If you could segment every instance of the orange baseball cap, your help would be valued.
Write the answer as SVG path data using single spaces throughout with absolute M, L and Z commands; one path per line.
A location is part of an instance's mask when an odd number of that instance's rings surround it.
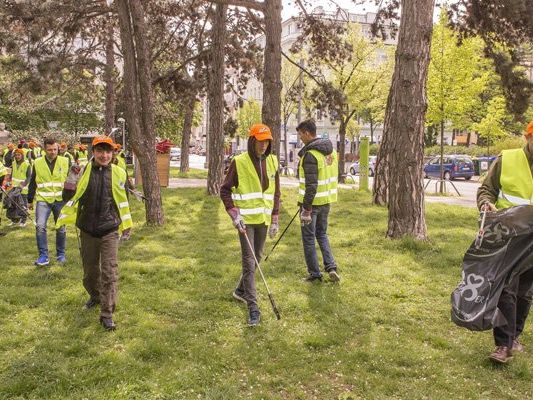
M 106 144 L 114 148 L 114 144 L 112 139 L 108 136 L 102 135 L 98 136 L 97 136 L 93 139 L 92 144 L 93 147 L 100 144 Z
M 254 138 L 259 141 L 269 140 L 273 140 L 272 134 L 269 127 L 263 124 L 255 124 L 253 125 L 252 125 L 249 131 L 249 136 Z
M 532 135 L 533 135 L 533 121 L 531 121 L 527 126 L 525 131 L 524 134 L 525 136 Z
M 17 153 L 23 155 L 24 155 L 24 150 L 22 148 L 18 148 L 14 150 L 15 155 Z

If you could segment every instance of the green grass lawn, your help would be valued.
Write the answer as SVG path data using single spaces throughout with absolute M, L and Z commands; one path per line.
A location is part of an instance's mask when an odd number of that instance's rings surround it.
M 184 173 L 179 172 L 179 167 L 170 167 L 170 177 L 173 178 L 179 178 L 200 179 L 207 179 L 207 170 L 197 169 L 191 168 L 188 172 Z
M 230 297 L 240 273 L 240 251 L 237 236 L 218 198 L 207 198 L 204 189 L 165 190 L 164 195 L 167 223 L 161 230 L 143 226 L 144 213 L 139 202 L 134 203 L 136 224 L 132 239 L 120 247 L 119 301 L 115 316 L 118 328 L 114 333 L 105 332 L 98 324 L 98 310 L 80 310 L 87 297 L 81 282 L 82 274 L 74 230 L 69 229 L 67 267 L 36 268 L 32 264 L 37 255 L 33 228 L 11 230 L 1 239 L 4 262 L 0 287 L 0 399 L 326 399 L 533 399 L 533 325 L 530 320 L 523 337 L 528 352 L 517 356 L 509 367 L 493 367 L 486 358 L 493 347 L 491 332 L 472 333 L 454 326 L 449 319 L 449 296 L 459 279 L 461 258 L 476 233 L 476 211 L 471 209 L 431 204 L 426 207 L 431 240 L 423 244 L 408 239 L 395 241 L 385 239 L 386 209 L 370 206 L 370 195 L 341 190 L 340 201 L 332 210 L 329 233 L 342 278 L 341 284 L 301 282 L 306 273 L 297 223 L 293 226 L 263 268 L 282 314 L 282 320 L 276 322 L 261 282 L 257 282 L 263 316 L 261 325 L 254 329 L 246 327 L 246 309 Z M 295 212 L 295 196 L 284 189 L 282 228 Z M 274 242 L 267 240 L 267 250 Z

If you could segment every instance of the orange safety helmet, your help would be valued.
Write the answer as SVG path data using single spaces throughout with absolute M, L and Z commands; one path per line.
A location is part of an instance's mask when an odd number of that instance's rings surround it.
M 524 134 L 525 136 L 532 135 L 533 135 L 533 121 L 531 121 L 527 126 L 525 131 Z
M 269 140 L 273 140 L 272 134 L 269 127 L 263 124 L 255 124 L 253 125 L 252 125 L 249 131 L 249 136 L 254 138 L 259 141 Z
M 114 144 L 112 139 L 108 136 L 104 135 L 101 135 L 97 136 L 93 139 L 92 144 L 93 147 L 100 144 L 106 144 L 114 148 Z

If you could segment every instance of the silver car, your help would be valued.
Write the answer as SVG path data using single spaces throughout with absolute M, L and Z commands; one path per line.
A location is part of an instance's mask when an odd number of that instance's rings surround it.
M 369 156 L 369 168 L 368 175 L 372 177 L 374 175 L 377 156 Z M 359 161 L 356 161 L 350 165 L 349 170 L 350 174 L 353 175 L 359 174 Z

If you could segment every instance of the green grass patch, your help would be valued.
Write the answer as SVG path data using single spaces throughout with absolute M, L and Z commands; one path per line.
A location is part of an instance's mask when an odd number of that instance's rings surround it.
M 107 334 L 98 324 L 98 310 L 80 310 L 87 297 L 82 285 L 82 273 L 74 230 L 69 228 L 66 267 L 35 268 L 32 264 L 36 257 L 35 233 L 32 228 L 4 228 L 9 234 L 1 239 L 4 258 L 0 292 L 0 399 L 328 399 L 524 399 L 533 398 L 533 332 L 530 322 L 522 338 L 529 352 L 517 356 L 510 366 L 496 369 L 486 359 L 493 346 L 491 332 L 472 333 L 454 326 L 449 319 L 449 295 L 459 280 L 462 256 L 476 234 L 476 210 L 439 204 L 427 204 L 428 242 L 386 239 L 387 209 L 371 206 L 369 194 L 348 190 L 340 192 L 340 202 L 333 206 L 329 226 L 330 239 L 342 279 L 341 284 L 302 282 L 306 273 L 298 224 L 293 225 L 263 268 L 282 314 L 280 322 L 273 317 L 262 282 L 258 279 L 259 302 L 263 315 L 262 324 L 254 330 L 246 326 L 246 309 L 230 297 L 240 274 L 240 251 L 236 233 L 218 198 L 206 197 L 204 188 L 164 190 L 166 224 L 161 229 L 143 226 L 144 214 L 141 203 L 133 202 L 135 224 L 132 239 L 120 246 L 119 300 L 116 312 L 117 332 Z M 295 192 L 284 188 L 281 223 L 284 228 L 296 210 Z M 53 232 L 49 232 L 49 244 L 54 255 Z M 267 239 L 266 250 L 270 251 L 273 241 Z
M 184 173 L 179 172 L 179 167 L 170 167 L 170 177 L 173 178 L 179 178 L 200 179 L 207 179 L 207 170 L 197 169 L 191 168 L 188 172 Z

